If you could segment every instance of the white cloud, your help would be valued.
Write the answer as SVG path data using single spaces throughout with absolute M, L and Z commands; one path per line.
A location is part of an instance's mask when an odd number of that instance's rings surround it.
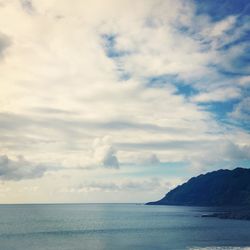
M 196 102 L 222 102 L 241 98 L 241 91 L 239 88 L 235 87 L 223 87 L 216 89 L 209 92 L 204 92 L 195 96 L 193 99 Z
M 250 97 L 245 97 L 247 98 L 244 98 L 236 105 L 234 109 L 230 115 L 230 117 L 235 119 L 238 120 L 244 120 L 249 121 L 250 119 Z
M 224 33 L 233 27 L 236 21 L 237 16 L 230 16 L 225 19 L 222 19 L 224 20 L 218 22 L 214 25 L 210 31 L 210 35 L 214 37 L 220 36 L 225 34 Z
M 0 34 L 0 59 L 2 59 L 4 57 L 6 49 L 11 45 L 11 42 L 9 38 L 5 35 L 1 33 Z
M 141 159 L 139 159 L 139 164 L 146 165 L 151 165 L 155 166 L 161 163 L 160 162 L 160 161 L 156 154 L 152 153 L 146 156 Z
M 34 164 L 26 160 L 21 156 L 20 156 L 15 160 L 11 159 L 7 156 L 6 155 L 2 155 L 1 157 L 0 155 L 0 179 L 5 180 L 12 180 L 19 181 L 17 180 L 28 179 L 39 178 L 43 176 L 46 171 L 48 171 L 48 167 L 41 164 Z
M 237 161 L 250 160 L 250 147 L 248 144 L 244 145 L 235 144 L 235 143 L 229 140 L 222 140 L 214 143 L 188 157 L 187 158 L 190 162 L 191 168 L 196 171 L 200 172 L 207 171 L 211 169 L 224 168 L 233 168 L 237 167 Z
M 237 145 L 248 138 L 246 131 L 224 126 L 217 122 L 211 114 L 201 109 L 197 102 L 225 101 L 243 97 L 241 87 L 247 84 L 248 78 L 243 78 L 237 83 L 223 78 L 215 66 L 219 64 L 222 69 L 234 70 L 233 61 L 244 52 L 247 45 L 239 44 L 226 52 L 220 49 L 225 45 L 237 40 L 247 29 L 247 25 L 238 25 L 238 16 L 230 16 L 218 22 L 212 22 L 206 14 L 197 16 L 194 2 L 181 0 L 174 1 L 146 0 L 99 1 L 63 0 L 23 0 L 21 1 L 5 1 L 0 7 L 0 51 L 1 61 L 0 90 L 0 150 L 8 155 L 25 155 L 29 160 L 31 168 L 25 176 L 35 176 L 40 174 L 48 185 L 57 189 L 65 183 L 60 179 L 58 186 L 54 186 L 54 177 L 44 176 L 44 171 L 35 171 L 38 162 L 53 162 L 66 167 L 68 175 L 76 182 L 85 175 L 93 179 L 105 177 L 104 170 L 113 178 L 117 178 L 115 169 L 120 168 L 119 174 L 126 174 L 129 169 L 124 166 L 128 162 L 138 168 L 140 164 L 162 165 L 158 162 L 170 161 L 174 162 L 183 161 L 189 156 L 192 161 L 197 162 L 193 153 L 203 154 L 206 147 L 214 148 L 227 137 Z M 21 179 L 24 163 L 19 160 L 10 160 L 11 165 L 5 165 L 1 171 L 8 170 L 8 176 L 16 176 Z M 196 97 L 188 98 L 177 91 L 175 78 L 200 92 Z M 238 117 L 247 106 L 242 102 L 231 116 Z M 148 78 L 153 79 L 158 77 L 162 83 L 154 85 Z M 227 160 L 227 154 L 221 152 L 220 161 Z M 107 41 L 113 35 L 113 41 Z M 104 168 L 114 168 L 108 171 Z M 84 171 L 90 168 L 94 171 Z
M 239 84 L 243 86 L 247 86 L 246 87 L 250 85 L 250 76 L 244 76 L 246 77 L 241 77 L 239 80 Z
M 93 148 L 94 154 L 93 152 L 93 157 L 97 162 L 97 164 L 99 164 L 104 167 L 109 168 L 119 168 L 119 163 L 118 159 L 116 155 L 116 151 L 112 145 L 109 137 L 106 136 L 100 139 L 99 138 L 95 139 L 93 144 Z
M 155 190 L 163 188 L 168 189 L 174 184 L 172 183 L 164 182 L 164 180 L 155 178 L 150 178 L 152 179 L 143 179 L 131 180 L 125 179 L 117 181 L 88 182 L 81 184 L 75 187 L 71 187 L 64 189 L 61 190 L 64 192 L 94 192 L 98 191 L 105 192 L 122 192 L 128 190 L 137 191 L 135 192 L 142 191 L 148 191 L 152 192 Z
M 31 14 L 35 11 L 31 0 L 20 0 L 21 5 L 26 12 L 27 10 L 27 13 Z

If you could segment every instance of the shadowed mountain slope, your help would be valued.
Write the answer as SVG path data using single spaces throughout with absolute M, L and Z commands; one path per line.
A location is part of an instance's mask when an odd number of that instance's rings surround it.
M 165 197 L 160 200 L 155 202 L 150 202 L 146 205 L 179 205 L 202 206 L 250 206 L 250 169 L 241 168 L 237 168 L 233 170 L 220 170 L 197 176 L 192 178 L 187 182 L 177 187 L 166 194 Z

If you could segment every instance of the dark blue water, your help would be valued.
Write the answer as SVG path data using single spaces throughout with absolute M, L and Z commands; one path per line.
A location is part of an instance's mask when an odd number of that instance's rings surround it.
M 207 212 L 209 208 L 185 207 L 163 206 L 149 206 L 130 204 L 87 204 L 81 205 L 0 205 L 0 249 L 7 250 L 24 249 L 39 250 L 56 249 L 63 250 L 67 249 L 72 250 L 84 249 L 97 250 L 111 250 L 136 249 L 140 250 L 169 249 L 232 249 L 248 249 L 245 247 L 250 246 L 250 221 L 226 220 L 215 218 L 202 218 L 201 215 Z

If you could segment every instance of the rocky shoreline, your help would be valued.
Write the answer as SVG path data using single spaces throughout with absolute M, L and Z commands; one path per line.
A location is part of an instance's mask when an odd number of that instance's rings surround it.
M 244 220 L 250 220 L 250 211 L 231 211 L 227 212 L 219 212 L 215 213 L 207 214 L 202 215 L 202 217 L 213 217 L 223 219 L 227 219 Z

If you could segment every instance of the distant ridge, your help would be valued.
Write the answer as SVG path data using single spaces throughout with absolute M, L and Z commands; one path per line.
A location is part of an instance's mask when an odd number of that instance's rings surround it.
M 166 194 L 165 197 L 158 201 L 152 202 L 147 203 L 146 205 L 177 205 L 200 206 L 250 206 L 250 169 L 241 168 L 237 168 L 233 170 L 220 170 L 211 172 L 197 176 L 192 178 L 187 182 L 177 187 Z

